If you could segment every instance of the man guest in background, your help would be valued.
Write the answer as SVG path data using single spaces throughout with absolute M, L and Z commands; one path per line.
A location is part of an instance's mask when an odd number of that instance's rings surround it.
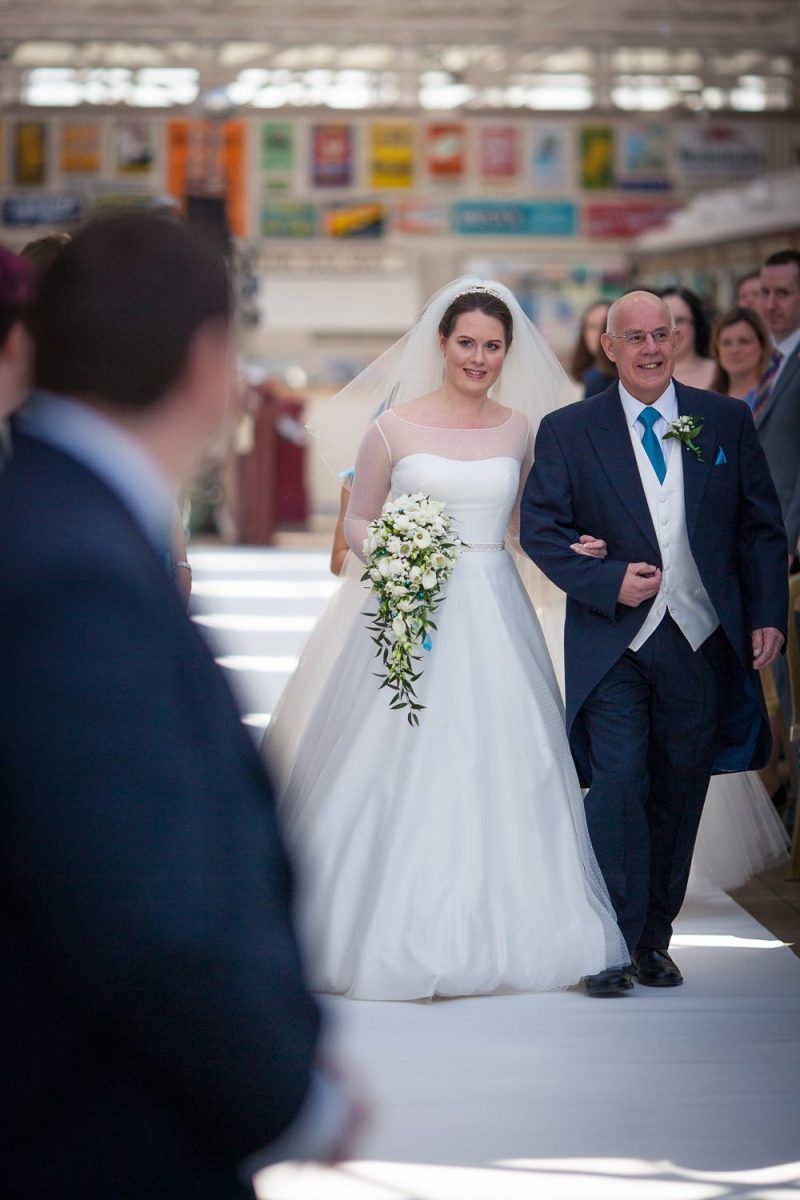
M 761 311 L 774 342 L 772 359 L 759 384 L 753 411 L 756 426 L 781 504 L 791 554 L 796 554 L 800 532 L 800 250 L 784 250 L 769 256 L 761 270 Z
M 290 917 L 291 875 L 276 825 L 270 786 L 221 674 L 183 607 L 166 569 L 176 489 L 224 418 L 231 364 L 230 293 L 224 266 L 180 226 L 151 216 L 125 215 L 100 220 L 81 231 L 44 273 L 34 322 L 37 388 L 14 430 L 14 454 L 0 476 L 1 780 L 0 1038 L 3 1195 L 30 1200 L 233 1200 L 252 1196 L 252 1173 L 275 1157 L 335 1158 L 348 1139 L 354 1109 L 341 1086 L 315 1066 L 320 1033 L 319 1014 L 305 987 Z

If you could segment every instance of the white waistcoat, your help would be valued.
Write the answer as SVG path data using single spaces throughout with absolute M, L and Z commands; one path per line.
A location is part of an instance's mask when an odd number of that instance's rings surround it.
M 672 452 L 665 456 L 668 471 L 661 485 L 640 439 L 634 432 L 631 438 L 651 518 L 655 529 L 663 565 L 662 582 L 646 620 L 629 648 L 636 651 L 644 644 L 661 622 L 667 610 L 693 649 L 697 649 L 719 625 L 719 619 L 701 580 L 689 543 L 686 521 L 683 481 L 683 455 L 688 452 L 678 441 L 668 449 Z

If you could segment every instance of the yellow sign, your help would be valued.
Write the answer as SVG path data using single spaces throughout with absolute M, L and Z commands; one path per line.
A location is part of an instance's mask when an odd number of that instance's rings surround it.
M 377 189 L 408 189 L 413 186 L 415 173 L 416 139 L 415 125 L 407 120 L 373 122 L 370 126 L 368 146 L 370 187 Z
M 65 122 L 61 129 L 61 170 L 66 173 L 95 173 L 100 169 L 101 161 L 99 125 L 95 122 Z

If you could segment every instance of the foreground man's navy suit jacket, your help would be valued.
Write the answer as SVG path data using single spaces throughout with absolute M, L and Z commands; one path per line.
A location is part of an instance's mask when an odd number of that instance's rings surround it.
M 219 669 L 186 614 L 160 558 L 116 496 L 87 469 L 38 440 L 19 435 L 0 479 L 0 1050 L 0 1191 L 11 1200 L 240 1200 L 254 1193 L 237 1178 L 237 1164 L 285 1131 L 304 1102 L 318 1031 L 318 1012 L 305 987 L 289 915 L 292 878 L 276 824 L 270 785 Z

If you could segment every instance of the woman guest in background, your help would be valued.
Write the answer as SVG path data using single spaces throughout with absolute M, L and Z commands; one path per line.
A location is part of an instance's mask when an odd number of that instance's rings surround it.
M 759 380 L 770 359 L 771 341 L 765 324 L 759 314 L 746 306 L 732 309 L 718 317 L 714 324 L 711 340 L 711 351 L 717 368 L 711 384 L 711 390 L 744 400 L 752 410 Z
M 33 343 L 28 327 L 28 321 L 34 294 L 35 272 L 31 264 L 0 245 L 0 466 L 10 450 L 7 419 L 23 402 L 29 392 L 33 361 Z
M 606 389 L 617 376 L 616 367 L 606 356 L 600 342 L 600 335 L 604 331 L 610 302 L 599 300 L 592 303 L 584 310 L 570 365 L 570 376 L 583 387 L 583 398 L 587 398 Z
M 760 314 L 761 293 L 760 272 L 756 270 L 748 273 L 737 280 L 734 286 L 735 303 L 737 307 L 750 309 Z
M 677 354 L 674 378 L 686 385 L 706 390 L 710 389 L 715 370 L 715 363 L 708 355 L 710 332 L 710 320 L 700 299 L 692 290 L 682 287 L 666 288 L 661 294 L 671 312 L 677 333 Z

